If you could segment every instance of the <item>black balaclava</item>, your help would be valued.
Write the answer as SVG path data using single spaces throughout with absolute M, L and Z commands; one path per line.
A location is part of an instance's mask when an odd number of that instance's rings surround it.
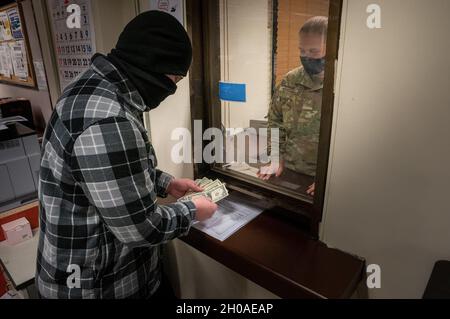
M 148 110 L 154 109 L 167 97 L 175 93 L 177 86 L 167 75 L 173 75 L 186 76 L 192 61 L 192 49 L 191 42 L 183 26 L 172 15 L 158 11 L 148 11 L 139 15 L 128 24 L 120 35 L 117 45 L 107 57 L 134 85 L 144 100 Z

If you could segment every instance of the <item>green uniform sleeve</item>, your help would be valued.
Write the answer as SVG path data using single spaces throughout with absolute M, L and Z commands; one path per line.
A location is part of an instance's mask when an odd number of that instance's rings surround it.
M 278 155 L 282 156 L 285 152 L 286 148 L 286 129 L 283 122 L 283 113 L 282 109 L 283 105 L 287 102 L 287 99 L 283 97 L 282 91 L 284 83 L 284 79 L 283 81 L 275 90 L 270 106 L 268 116 L 268 154 L 273 157 Z M 279 141 L 276 141 L 276 137 L 272 142 L 272 129 L 279 129 Z M 277 147 L 278 145 L 278 154 L 276 150 Z

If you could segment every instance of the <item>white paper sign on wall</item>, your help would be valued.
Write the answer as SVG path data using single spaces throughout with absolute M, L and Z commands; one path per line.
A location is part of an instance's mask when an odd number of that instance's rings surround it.
M 40 91 L 48 91 L 47 80 L 46 76 L 45 71 L 44 65 L 42 61 L 34 61 L 34 66 L 38 87 Z
M 150 0 L 150 10 L 157 10 L 166 12 L 170 14 L 176 18 L 180 23 L 184 25 L 184 0 Z

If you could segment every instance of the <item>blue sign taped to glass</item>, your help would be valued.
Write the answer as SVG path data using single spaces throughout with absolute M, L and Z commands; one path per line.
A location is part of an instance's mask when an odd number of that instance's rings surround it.
M 246 102 L 246 84 L 230 83 L 223 82 L 219 82 L 219 97 L 222 101 L 241 102 Z

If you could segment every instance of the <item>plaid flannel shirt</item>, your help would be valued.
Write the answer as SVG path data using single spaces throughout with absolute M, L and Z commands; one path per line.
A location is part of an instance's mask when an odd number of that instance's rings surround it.
M 129 81 L 103 56 L 98 55 L 86 72 L 65 89 L 49 122 L 44 136 L 39 188 L 40 212 L 40 237 L 38 249 L 36 283 L 40 294 L 45 298 L 145 298 L 153 294 L 160 285 L 160 244 L 187 234 L 195 217 L 196 210 L 192 202 L 176 203 L 165 206 L 157 205 L 157 195 L 164 197 L 168 186 L 173 177 L 156 169 L 156 158 L 141 117 L 146 108 L 141 97 Z

